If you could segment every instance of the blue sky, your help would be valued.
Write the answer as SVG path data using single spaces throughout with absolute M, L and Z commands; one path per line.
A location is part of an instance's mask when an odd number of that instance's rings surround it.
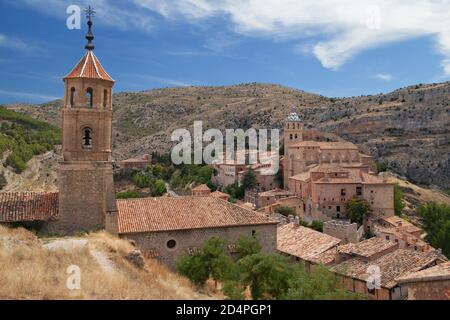
M 116 81 L 115 91 L 138 91 L 169 86 L 202 85 L 229 85 L 250 82 L 274 83 L 330 96 L 348 96 L 386 92 L 411 84 L 446 81 L 450 79 L 450 2 L 445 0 L 431 3 L 424 1 L 380 0 L 361 5 L 364 1 L 344 0 L 338 1 L 326 0 L 319 6 L 316 1 L 268 0 L 261 2 L 254 0 L 178 0 L 135 0 L 123 1 L 99 0 L 84 1 L 46 0 L 3 0 L 0 4 L 0 103 L 28 102 L 39 103 L 61 97 L 63 93 L 62 77 L 76 64 L 84 53 L 86 21 L 82 14 L 81 30 L 67 30 L 67 5 L 76 4 L 83 8 L 90 2 L 98 11 L 94 20 L 95 52 L 107 71 Z

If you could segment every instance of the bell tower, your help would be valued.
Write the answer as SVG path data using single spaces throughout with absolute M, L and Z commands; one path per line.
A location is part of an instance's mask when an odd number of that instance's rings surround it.
M 59 165 L 58 177 L 59 197 L 59 218 L 49 227 L 52 231 L 69 234 L 79 231 L 87 231 L 104 229 L 108 215 L 115 215 L 116 209 L 112 162 L 112 89 L 115 82 L 104 69 L 94 53 L 92 26 L 92 17 L 95 12 L 90 6 L 86 11 L 88 27 L 86 53 L 68 75 L 63 78 L 65 87 L 64 104 L 62 111 L 62 152 L 63 158 Z
M 283 139 L 285 155 L 284 158 L 284 170 L 283 174 L 284 188 L 289 190 L 289 178 L 290 174 L 293 170 L 294 160 L 295 155 L 290 152 L 289 146 L 297 142 L 303 141 L 303 132 L 304 128 L 303 123 L 300 117 L 297 112 L 295 107 L 293 107 L 286 120 L 283 129 Z

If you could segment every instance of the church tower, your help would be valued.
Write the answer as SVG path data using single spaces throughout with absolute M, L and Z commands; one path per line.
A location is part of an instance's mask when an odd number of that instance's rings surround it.
M 289 178 L 293 172 L 294 158 L 295 155 L 290 153 L 289 146 L 295 143 L 303 141 L 303 129 L 304 131 L 303 123 L 294 106 L 287 118 L 283 128 L 283 136 L 284 150 L 285 154 L 284 159 L 283 173 L 284 187 L 285 189 L 289 190 Z
M 112 90 L 114 81 L 103 68 L 94 53 L 92 26 L 93 9 L 89 7 L 86 11 L 88 20 L 88 27 L 86 53 L 69 74 L 64 77 L 65 92 L 62 112 L 62 151 L 63 159 L 60 163 L 58 174 L 59 200 L 59 219 L 53 223 L 50 229 L 56 232 L 69 233 L 83 231 L 104 229 L 108 215 L 116 215 L 116 208 L 112 161 Z

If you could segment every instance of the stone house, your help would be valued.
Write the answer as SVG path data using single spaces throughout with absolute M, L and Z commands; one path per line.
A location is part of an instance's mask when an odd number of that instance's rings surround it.
M 337 246 L 341 243 L 341 239 L 336 238 L 322 233 L 306 227 L 301 226 L 294 222 L 277 227 L 277 248 L 280 253 L 291 257 L 295 260 L 303 264 L 308 272 L 316 265 L 322 262 L 316 259 L 322 254 L 330 250 L 336 250 Z
M 276 230 L 277 223 L 269 219 L 262 214 L 242 208 L 219 198 L 207 196 L 203 197 L 186 196 L 188 197 L 167 197 L 117 200 L 118 211 L 117 218 L 108 222 L 107 227 L 108 231 L 121 237 L 134 241 L 139 249 L 148 257 L 155 258 L 173 270 L 176 266 L 178 260 L 182 254 L 188 254 L 201 249 L 204 242 L 214 236 L 220 237 L 226 241 L 229 254 L 233 256 L 235 252 L 235 244 L 240 236 L 254 236 L 258 238 L 264 252 L 275 252 L 277 235 Z
M 191 189 L 191 192 L 192 196 L 209 196 L 211 193 L 211 189 L 205 184 L 201 184 Z
M 401 284 L 407 286 L 408 292 L 408 300 L 450 300 L 450 261 L 445 263 L 442 263 L 430 268 L 409 274 L 401 277 L 396 280 Z

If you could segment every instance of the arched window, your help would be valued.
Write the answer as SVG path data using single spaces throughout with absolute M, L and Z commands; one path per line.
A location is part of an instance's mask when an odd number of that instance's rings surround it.
M 103 108 L 106 109 L 107 109 L 108 103 L 108 92 L 105 88 L 104 92 L 103 101 Z
M 82 143 L 82 147 L 85 148 L 92 148 L 92 129 L 88 128 L 84 128 L 83 130 Z
M 76 91 L 74 87 L 73 86 L 70 90 L 70 98 L 69 103 L 71 108 L 74 107 L 74 103 Z
M 93 107 L 93 89 L 89 87 L 88 89 L 87 87 L 86 94 L 86 102 L 88 107 L 91 108 Z

